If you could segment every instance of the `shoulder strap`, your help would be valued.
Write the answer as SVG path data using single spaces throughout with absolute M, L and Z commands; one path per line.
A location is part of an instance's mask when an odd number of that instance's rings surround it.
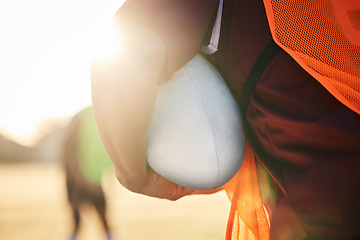
M 246 114 L 249 101 L 249 98 L 261 76 L 268 65 L 278 52 L 280 48 L 275 42 L 271 40 L 263 50 L 257 59 L 250 72 L 247 78 L 241 94 L 241 109 L 244 119 L 246 116 Z
M 269 64 L 279 51 L 281 49 L 275 42 L 271 40 L 263 50 L 257 59 L 250 72 L 247 78 L 241 94 L 241 101 L 240 106 L 242 114 L 243 120 L 244 130 L 248 141 L 251 147 L 258 157 L 263 158 L 268 158 L 268 153 L 261 148 L 257 143 L 255 136 L 252 131 L 250 131 L 248 123 L 246 116 L 250 97 L 253 92 L 255 87 L 261 76 Z

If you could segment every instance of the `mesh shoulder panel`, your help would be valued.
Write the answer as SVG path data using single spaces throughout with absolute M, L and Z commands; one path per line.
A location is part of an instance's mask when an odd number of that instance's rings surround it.
M 296 60 L 304 69 L 321 83 L 331 94 L 348 107 L 360 115 L 360 1 L 356 0 L 312 0 L 308 1 L 298 0 L 264 0 L 267 15 L 271 31 L 274 41 Z

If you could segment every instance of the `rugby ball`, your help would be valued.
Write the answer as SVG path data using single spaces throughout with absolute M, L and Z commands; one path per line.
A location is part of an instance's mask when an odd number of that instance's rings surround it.
M 198 54 L 184 66 L 176 72 L 169 81 L 158 88 L 157 99 L 149 132 L 147 146 L 147 160 L 150 167 L 165 178 L 185 187 L 202 190 L 214 189 L 223 185 L 227 182 L 236 174 L 243 162 L 245 147 L 245 136 L 242 124 L 241 114 L 239 108 L 223 78 L 213 65 L 205 59 L 202 55 Z

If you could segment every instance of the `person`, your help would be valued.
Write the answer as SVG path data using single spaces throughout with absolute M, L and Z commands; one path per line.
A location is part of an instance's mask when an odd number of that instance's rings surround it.
M 74 222 L 71 239 L 75 240 L 79 232 L 80 222 L 80 208 L 86 203 L 91 204 L 95 209 L 100 218 L 108 240 L 112 240 L 108 222 L 106 218 L 106 203 L 104 193 L 101 184 L 104 174 L 111 173 L 113 169 L 111 161 L 106 152 L 102 144 L 98 135 L 93 114 L 92 107 L 87 107 L 74 116 L 67 129 L 63 152 L 63 163 L 66 176 L 66 183 L 68 198 L 72 211 L 72 215 Z
M 321 15 L 320 10 L 325 8 L 325 14 L 333 14 L 336 1 L 300 1 L 290 2 L 298 12 L 289 16 L 279 14 L 281 9 L 269 10 L 269 0 L 224 0 L 218 51 L 207 57 L 226 79 L 242 110 L 247 138 L 247 160 L 232 181 L 224 187 L 232 201 L 226 239 L 270 239 L 274 240 L 291 239 L 360 239 L 360 184 L 360 135 L 359 98 L 359 37 L 356 33 L 359 26 L 359 7 L 355 1 L 345 1 L 353 3 L 351 11 L 341 11 L 351 15 L 345 23 L 344 31 L 334 32 L 328 26 L 335 17 Z M 207 45 L 217 13 L 219 0 L 155 0 L 151 1 L 127 0 L 113 18 L 121 37 L 119 52 L 107 60 L 92 62 L 92 88 L 94 112 L 101 138 L 113 162 L 119 182 L 129 190 L 150 196 L 175 200 L 190 194 L 201 193 L 175 184 L 165 179 L 151 169 L 146 163 L 146 139 L 156 94 L 156 86 L 170 79 L 172 74 L 198 53 L 202 45 Z M 296 42 L 311 45 L 321 60 L 330 62 L 322 65 L 325 70 L 331 69 L 334 63 L 348 63 L 352 67 L 342 69 L 342 76 L 349 80 L 347 84 L 334 81 L 330 83 L 318 80 L 319 74 L 311 71 L 312 67 L 304 67 L 303 62 L 310 59 L 292 49 L 297 56 L 284 48 L 273 33 L 274 26 L 271 19 L 288 20 L 284 27 L 289 29 Z M 352 98 L 340 97 L 333 91 L 344 86 L 353 89 L 354 102 L 347 104 Z M 267 223 L 257 223 L 245 216 L 243 212 L 259 213 Z M 334 41 L 334 37 L 346 34 L 353 28 L 353 40 Z M 241 203 L 260 197 L 263 204 L 254 200 L 252 206 Z M 306 35 L 302 35 L 297 26 L 305 26 Z M 311 30 L 323 29 L 326 34 L 321 35 Z M 335 60 L 335 54 L 350 51 Z M 250 176 L 248 184 L 243 176 Z M 331 75 L 320 78 L 332 79 Z M 273 1 L 282 4 L 286 1 Z M 309 18 L 304 12 L 311 13 Z

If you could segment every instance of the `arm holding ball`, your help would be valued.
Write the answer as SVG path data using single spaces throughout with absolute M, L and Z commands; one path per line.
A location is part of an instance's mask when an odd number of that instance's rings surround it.
M 146 140 L 156 97 L 156 91 L 166 57 L 166 50 L 162 39 L 155 33 L 141 23 L 129 20 L 122 23 L 116 27 L 121 37 L 119 50 L 113 57 L 100 61 L 93 61 L 92 68 L 92 96 L 94 113 L 101 138 L 114 164 L 117 177 L 120 183 L 131 191 L 151 196 L 174 200 L 191 193 L 192 189 L 182 187 L 164 178 L 148 167 L 146 159 Z

